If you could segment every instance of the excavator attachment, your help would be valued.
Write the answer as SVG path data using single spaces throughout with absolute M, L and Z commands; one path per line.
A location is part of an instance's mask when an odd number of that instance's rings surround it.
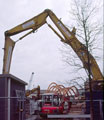
M 5 37 L 5 41 L 4 50 L 5 55 L 4 53 L 3 64 L 3 69 L 2 73 L 5 74 L 9 74 L 11 62 L 13 50 L 14 50 L 15 42 L 9 37 Z
M 88 57 L 88 55 L 90 59 L 89 63 L 90 62 L 91 75 L 91 79 L 94 81 L 98 81 L 103 80 L 103 76 L 95 59 L 94 58 L 87 49 L 85 45 L 79 41 L 75 35 L 76 34 L 76 30 L 74 27 L 72 31 L 69 30 L 62 22 L 51 10 L 47 9 L 38 15 L 19 25 L 5 32 L 5 38 L 6 36 L 5 45 L 4 60 L 3 73 L 9 73 L 10 66 L 11 60 L 11 58 L 13 50 L 15 44 L 9 37 L 13 35 L 15 35 L 22 32 L 27 30 L 31 30 L 31 31 L 20 38 L 19 40 L 23 39 L 25 37 L 31 33 L 38 29 L 42 26 L 47 23 L 47 24 L 61 40 L 63 42 L 67 44 L 72 47 L 72 48 L 82 62 L 85 69 L 87 71 L 89 70 Z M 61 33 L 61 35 L 50 25 L 46 22 L 48 16 L 49 17 Z

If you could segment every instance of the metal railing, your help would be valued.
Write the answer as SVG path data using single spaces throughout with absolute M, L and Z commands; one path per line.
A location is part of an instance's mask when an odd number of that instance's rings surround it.
M 10 117 L 10 120 L 14 119 L 12 118 L 15 118 L 15 120 L 25 120 L 25 114 L 26 116 L 25 108 L 26 110 L 25 105 L 26 98 L 24 96 L 21 100 L 21 97 L 0 97 L 0 120 L 9 120 L 8 117 Z M 63 117 L 67 119 L 69 118 L 73 119 L 73 120 L 77 118 L 77 119 L 82 120 L 90 120 L 90 100 L 73 100 L 72 103 L 71 108 L 68 114 L 64 115 L 48 115 L 48 118 L 51 119 L 52 117 L 58 119 L 62 119 Z M 103 105 L 104 101 L 102 100 L 93 100 L 94 108 L 94 117 L 96 117 L 96 120 L 103 120 Z M 31 109 L 31 107 L 29 108 Z M 31 112 L 31 110 L 29 111 Z

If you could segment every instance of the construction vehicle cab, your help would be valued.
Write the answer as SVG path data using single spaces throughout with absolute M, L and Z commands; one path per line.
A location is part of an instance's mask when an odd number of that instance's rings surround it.
M 46 93 L 42 95 L 42 100 L 44 100 L 44 103 L 42 103 L 46 105 L 51 104 L 53 106 L 59 106 L 60 102 L 60 97 L 57 95 L 53 93 Z

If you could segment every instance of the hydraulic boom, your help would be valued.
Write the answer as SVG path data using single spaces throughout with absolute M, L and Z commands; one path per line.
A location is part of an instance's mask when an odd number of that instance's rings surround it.
M 48 24 L 48 25 L 56 34 L 57 35 L 60 37 L 62 42 L 66 43 L 71 46 L 74 51 L 78 56 L 82 62 L 85 69 L 88 70 L 88 57 L 87 52 L 88 52 L 86 48 L 76 37 L 74 33 L 75 32 L 75 28 L 74 31 L 74 32 L 69 30 L 62 22 L 61 20 L 57 18 L 57 17 L 51 10 L 47 9 L 40 14 L 25 22 L 5 32 L 5 38 L 8 38 L 9 37 L 17 34 L 27 30 L 31 30 L 31 31 L 20 38 L 21 39 L 33 32 L 40 28 L 42 25 L 47 24 Z M 96 81 L 103 80 L 103 76 L 93 56 L 89 53 L 90 60 L 91 76 L 93 80 L 98 80 Z M 9 73 L 10 63 L 11 62 L 10 60 L 8 64 L 7 58 L 9 57 L 5 58 L 4 59 L 4 65 L 6 66 L 3 66 L 3 72 L 4 74 Z M 46 17 L 50 17 L 50 18 L 62 34 L 63 36 L 60 35 L 51 25 L 47 23 L 46 19 L 48 18 Z M 9 50 L 5 51 L 7 50 L 6 49 L 8 48 L 5 47 L 4 52 L 5 50 L 4 54 L 8 54 L 6 52 Z M 9 65 L 8 70 L 7 69 L 7 65 Z M 6 55 L 8 56 L 10 54 Z

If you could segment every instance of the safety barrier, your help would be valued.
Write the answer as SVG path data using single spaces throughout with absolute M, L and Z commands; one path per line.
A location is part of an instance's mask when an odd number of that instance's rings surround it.
M 27 99 L 23 98 L 23 99 L 16 97 L 0 97 L 0 120 L 8 120 L 9 115 L 10 116 L 10 120 L 14 120 L 15 117 L 15 120 L 25 120 L 25 112 L 26 114 L 25 101 Z M 90 120 L 91 116 L 90 111 L 90 100 L 75 100 L 75 99 L 72 101 L 72 105 L 69 113 L 65 115 L 49 115 L 47 116 L 50 120 L 52 117 L 56 119 L 60 119 L 64 118 L 65 119 L 72 118 L 74 120 Z M 104 101 L 102 100 L 93 100 L 94 106 L 94 117 L 98 118 L 96 119 L 99 120 L 103 120 L 103 105 Z

